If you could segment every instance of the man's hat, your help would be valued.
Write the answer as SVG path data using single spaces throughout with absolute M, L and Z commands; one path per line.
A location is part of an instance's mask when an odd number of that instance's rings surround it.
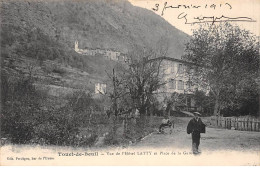
M 199 112 L 193 112 L 194 115 L 202 116 L 201 115 Z

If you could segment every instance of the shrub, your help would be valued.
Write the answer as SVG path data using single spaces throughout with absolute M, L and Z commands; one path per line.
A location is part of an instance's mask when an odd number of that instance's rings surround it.
M 67 112 L 51 112 L 53 113 L 48 113 L 47 118 L 43 119 L 42 120 L 38 125 L 34 126 L 34 136 L 31 142 L 36 143 L 42 144 L 61 145 L 68 145 L 77 146 L 81 145 L 83 138 L 79 136 L 79 126 L 77 122 L 77 119 L 71 114 Z M 84 143 L 84 145 L 88 145 L 88 143 Z M 44 116 L 40 115 L 40 118 Z M 91 143 L 89 142 L 89 144 L 93 144 Z
M 79 137 L 79 128 L 85 119 L 81 117 L 89 117 L 89 115 L 84 112 L 78 112 L 72 110 L 76 109 L 70 106 L 56 110 L 50 110 L 44 111 L 40 109 L 42 104 L 48 99 L 46 93 L 36 91 L 31 79 L 20 77 L 11 77 L 6 74 L 2 74 L 1 81 L 2 98 L 1 125 L 1 135 L 9 138 L 12 143 L 21 144 L 31 143 L 59 145 L 71 145 L 75 146 L 86 145 L 92 145 L 97 137 L 95 134 L 91 133 L 90 137 Z M 79 106 L 78 104 L 74 104 L 74 106 Z
M 41 99 L 45 96 L 41 93 L 37 92 L 32 84 L 32 80 L 27 78 L 21 77 L 10 77 L 6 74 L 2 72 L 1 83 L 2 108 L 1 115 L 1 135 L 10 137 L 11 141 L 15 143 L 25 143 L 33 137 L 33 126 L 36 122 L 34 119 L 35 115 L 39 112 L 39 110 Z
M 55 66 L 52 71 L 54 73 L 61 74 L 59 75 L 63 75 L 67 72 L 65 70 L 57 66 Z
M 95 101 L 90 95 L 79 91 L 80 92 L 75 92 L 67 98 L 68 102 L 65 107 L 63 107 L 57 110 L 53 111 L 42 112 L 39 116 L 37 121 L 40 122 L 34 126 L 34 137 L 31 142 L 42 144 L 62 145 L 77 146 L 92 146 L 95 142 L 98 136 L 97 133 L 100 121 L 98 116 L 94 116 L 91 111 L 88 111 L 91 106 L 96 106 Z M 80 130 L 80 128 L 88 128 L 88 132 L 82 133 Z
M 108 131 L 111 126 L 107 118 L 104 114 L 96 114 L 95 111 L 102 111 L 103 101 L 95 99 L 93 99 L 91 95 L 81 91 L 73 93 L 70 97 L 67 98 L 67 104 L 63 107 L 55 109 L 50 105 L 51 99 L 56 99 L 47 95 L 47 92 L 36 90 L 33 84 L 33 79 L 22 77 L 14 77 L 2 72 L 1 81 L 1 101 L 2 105 L 1 118 L 1 133 L 3 137 L 7 137 L 12 143 L 19 144 L 28 144 L 32 143 L 36 144 L 53 145 L 84 146 L 91 146 L 96 142 L 99 133 L 101 134 Z M 122 142 L 121 135 L 111 135 L 106 136 L 105 144 L 110 145 L 117 145 Z M 89 111 L 90 107 L 94 108 L 94 111 Z M 83 127 L 85 132 L 80 131 Z M 42 107 L 46 107 L 43 110 Z
M 106 145 L 119 145 L 119 141 L 116 136 L 117 135 L 112 132 L 109 132 L 109 134 L 105 136 L 104 143 Z

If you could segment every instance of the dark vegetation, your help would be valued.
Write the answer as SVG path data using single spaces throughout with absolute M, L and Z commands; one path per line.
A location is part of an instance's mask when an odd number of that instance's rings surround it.
M 91 146 L 96 140 L 97 136 L 97 132 L 91 129 L 95 129 L 97 125 L 102 121 L 102 117 L 91 117 L 91 112 L 89 108 L 91 106 L 101 109 L 96 101 L 92 99 L 90 95 L 83 93 L 75 93 L 67 99 L 68 101 L 65 107 L 54 109 L 50 104 L 47 110 L 43 108 L 43 105 L 47 103 L 51 98 L 46 94 L 46 91 L 40 91 L 36 90 L 33 84 L 33 79 L 26 77 L 19 77 L 11 78 L 2 73 L 1 87 L 1 101 L 2 105 L 1 118 L 1 136 L 9 138 L 11 142 L 21 144 L 30 143 L 47 144 L 62 145 L 85 146 Z M 90 130 L 87 137 L 80 136 L 80 127 L 90 127 Z M 91 123 L 86 123 L 87 119 L 91 119 Z
M 228 23 L 202 25 L 198 30 L 194 30 L 193 37 L 186 46 L 186 55 L 183 57 L 188 61 L 192 62 L 200 66 L 193 66 L 195 71 L 192 80 L 205 88 L 209 87 L 214 103 L 214 115 L 221 115 L 225 116 L 236 115 L 236 116 L 243 115 L 248 115 L 259 116 L 259 66 L 260 62 L 259 49 L 259 41 L 258 37 L 250 32 L 241 28 L 237 25 L 233 25 L 227 22 Z
M 57 2 L 29 1 L 1 1 L 1 79 L 1 137 L 7 137 L 12 143 L 21 144 L 66 145 L 73 146 L 93 146 L 100 137 L 104 137 L 104 145 L 117 145 L 137 141 L 155 129 L 160 122 L 160 118 L 154 119 L 146 115 L 164 115 L 163 111 L 159 112 L 160 106 L 152 96 L 152 92 L 159 88 L 158 79 L 148 77 L 148 81 L 135 88 L 135 83 L 131 86 L 129 81 L 138 82 L 136 74 L 128 74 L 130 97 L 123 97 L 123 101 L 117 103 L 117 109 L 123 108 L 130 109 L 136 105 L 141 111 L 142 118 L 128 118 L 127 126 L 123 126 L 125 117 L 117 117 L 113 113 L 109 119 L 104 109 L 105 106 L 111 106 L 111 98 L 106 98 L 102 96 L 98 98 L 93 97 L 92 93 L 94 87 L 91 81 L 100 80 L 107 82 L 106 72 L 112 71 L 116 64 L 115 62 L 106 60 L 101 55 L 91 56 L 83 56 L 76 53 L 73 49 L 75 40 L 80 40 L 80 48 L 88 47 L 95 48 L 114 49 L 125 52 L 133 48 L 132 44 L 152 46 L 156 44 L 159 38 L 167 34 L 169 39 L 169 53 L 174 53 L 176 57 L 180 56 L 184 49 L 183 43 L 188 37 L 151 12 L 134 7 L 126 1 L 120 3 L 101 1 L 82 1 L 61 3 Z M 224 109 L 229 113 L 237 115 L 252 114 L 256 111 L 255 103 L 259 102 L 256 97 L 256 93 L 251 90 L 249 84 L 241 93 L 242 103 L 238 109 Z M 47 89 L 39 89 L 35 86 L 40 83 L 48 86 L 52 85 L 74 89 L 72 93 L 68 94 L 64 97 L 50 96 Z M 202 99 L 197 104 L 207 111 L 207 115 L 212 112 L 210 98 L 201 93 L 194 96 Z M 147 70 L 154 76 L 153 69 L 157 64 L 146 64 L 142 67 L 136 67 L 132 65 L 133 70 L 143 72 Z M 88 74 L 87 79 L 83 79 L 85 84 L 75 88 L 74 83 L 80 76 L 79 72 Z M 66 70 L 69 66 L 79 77 L 68 78 L 69 74 Z M 48 65 L 47 61 L 52 61 L 56 66 Z M 247 92 L 252 97 L 248 100 L 247 95 L 242 95 Z M 132 60 L 144 64 L 136 57 Z M 140 96 L 139 90 L 146 94 Z M 23 70 L 21 65 L 28 65 Z M 66 82 L 69 78 L 73 82 Z M 39 69 L 38 74 L 35 69 Z
M 151 12 L 134 7 L 127 1 L 118 3 L 103 1 L 82 1 L 61 3 L 52 1 L 47 2 L 39 1 L 3 1 L 1 4 L 1 100 L 1 137 L 7 137 L 12 143 L 23 144 L 33 143 L 40 144 L 84 146 L 91 146 L 97 141 L 98 137 L 105 135 L 105 144 L 119 144 L 130 140 L 134 141 L 151 131 L 151 127 L 137 133 L 128 128 L 128 135 L 117 134 L 122 125 L 123 119 L 113 120 L 112 116 L 109 120 L 104 111 L 104 105 L 107 101 L 102 98 L 93 98 L 92 93 L 94 87 L 93 83 L 97 80 L 106 80 L 105 70 L 110 70 L 116 63 L 104 59 L 103 56 L 82 56 L 73 51 L 75 39 L 80 42 L 80 48 L 86 47 L 118 50 L 125 53 L 133 44 L 146 45 L 154 45 L 161 36 L 165 34 L 164 30 L 168 30 L 171 37 L 171 48 L 181 54 L 184 49 L 183 43 L 188 37 Z M 49 90 L 49 85 L 77 90 L 65 97 L 49 95 Z M 85 85 L 75 85 L 79 80 L 69 78 L 75 74 L 69 74 L 66 68 L 70 68 L 80 78 L 79 72 L 88 74 Z M 38 83 L 48 87 L 43 89 L 38 87 Z M 102 115 L 95 112 L 102 112 Z M 163 32 L 158 34 L 153 32 Z M 137 22 L 140 24 L 132 24 Z M 146 29 L 152 27 L 154 29 Z

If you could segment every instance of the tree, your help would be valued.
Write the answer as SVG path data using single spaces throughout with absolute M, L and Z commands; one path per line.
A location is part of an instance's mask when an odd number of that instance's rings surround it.
M 165 111 L 165 115 L 170 116 L 170 111 L 174 108 L 176 110 L 181 110 L 181 107 L 187 107 L 186 101 L 187 97 L 187 95 L 186 94 L 174 92 L 175 93 L 172 93 L 170 97 L 168 97 L 166 96 L 164 101 L 166 106 Z
M 160 66 L 162 60 L 155 60 L 156 58 L 161 57 L 165 57 L 167 50 L 155 50 L 143 48 L 134 48 L 136 49 L 128 54 L 128 62 L 125 74 L 126 81 L 125 86 L 128 91 L 131 98 L 135 106 L 139 111 L 141 116 L 144 116 L 146 113 L 146 111 L 150 104 L 154 93 L 162 84 L 159 74 Z
M 256 36 L 247 31 L 242 29 L 235 25 L 225 22 L 227 23 L 213 24 L 209 25 L 209 24 L 201 26 L 198 30 L 194 30 L 192 37 L 189 43 L 186 44 L 186 54 L 184 55 L 184 59 L 194 63 L 194 68 L 193 81 L 204 88 L 208 87 L 213 94 L 215 103 L 214 108 L 214 115 L 220 115 L 220 111 L 227 107 L 238 108 L 241 106 L 241 96 L 245 97 L 249 99 L 251 96 L 252 91 L 256 91 L 256 79 L 258 75 L 259 63 L 259 54 L 258 50 L 259 46 Z
M 114 113 L 115 117 L 117 118 L 119 111 L 119 105 L 120 100 L 119 99 L 123 100 L 123 97 L 127 94 L 125 89 L 124 88 L 124 80 L 123 75 L 118 74 L 117 75 L 115 67 L 114 69 L 113 67 L 112 74 L 107 73 L 108 78 L 111 83 L 111 92 L 108 93 L 108 95 L 110 99 L 112 104 L 110 108 Z M 120 66 L 116 67 L 117 68 Z
M 196 90 L 193 97 L 195 101 L 195 106 L 199 108 L 200 110 L 201 108 L 201 113 L 204 115 L 208 115 L 212 114 L 212 112 L 214 108 L 214 97 L 212 96 L 212 92 L 211 92 L 207 95 L 204 91 L 198 90 Z

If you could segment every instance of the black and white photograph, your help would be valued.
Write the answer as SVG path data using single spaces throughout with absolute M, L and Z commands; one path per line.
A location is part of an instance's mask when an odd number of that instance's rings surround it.
M 260 166 L 260 75 L 260 0 L 78 0 L 0 0 L 0 53 L 1 57 L 0 92 L 1 103 L 0 108 L 0 166 L 6 166 L 131 166 Z

